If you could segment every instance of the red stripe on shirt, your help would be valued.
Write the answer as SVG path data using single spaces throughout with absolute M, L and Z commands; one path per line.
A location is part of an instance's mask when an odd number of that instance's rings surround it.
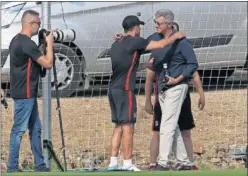
M 132 71 L 135 64 L 136 57 L 137 55 L 137 51 L 135 51 L 133 55 L 132 63 L 129 69 L 126 80 L 125 86 L 125 90 L 129 90 L 131 75 Z
M 26 84 L 26 92 L 27 98 L 30 98 L 31 97 L 30 82 L 31 67 L 31 60 L 29 57 L 27 69 L 26 80 L 27 81 Z

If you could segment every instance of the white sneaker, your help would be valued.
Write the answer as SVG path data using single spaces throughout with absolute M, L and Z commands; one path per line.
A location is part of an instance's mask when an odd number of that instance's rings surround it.
M 123 169 L 118 165 L 111 166 L 109 165 L 107 169 L 107 171 L 119 171 Z
M 190 162 L 177 162 L 174 167 L 176 170 L 193 170 L 193 166 L 194 164 Z
M 124 165 L 122 169 L 128 171 L 132 171 L 137 172 L 142 171 L 134 165 L 130 165 L 132 166 L 126 167 Z

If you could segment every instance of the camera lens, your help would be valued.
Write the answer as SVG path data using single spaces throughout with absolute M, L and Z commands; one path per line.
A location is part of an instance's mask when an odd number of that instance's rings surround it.
M 54 41 L 63 42 L 71 42 L 75 40 L 76 36 L 76 34 L 74 30 L 72 29 L 61 29 L 59 30 L 53 31 L 53 33 Z M 40 43 L 44 43 L 45 39 L 44 38 L 44 34 L 45 32 L 46 36 L 50 34 L 50 31 L 48 31 L 44 29 L 42 29 L 41 31 L 40 29 L 39 36 L 39 41 Z
M 56 41 L 65 42 L 69 42 L 74 41 L 76 37 L 75 32 L 74 30 L 70 29 L 64 29 L 62 30 L 57 30 L 56 33 Z

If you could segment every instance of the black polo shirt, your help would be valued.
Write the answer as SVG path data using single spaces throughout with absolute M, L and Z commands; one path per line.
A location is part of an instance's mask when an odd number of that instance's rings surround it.
M 144 52 L 148 44 L 148 40 L 144 39 L 145 38 L 139 37 L 125 36 L 122 40 L 114 42 L 111 47 L 111 57 L 113 76 L 112 75 L 111 81 L 110 88 L 117 88 L 133 91 L 135 90 L 136 74 L 139 63 L 140 56 L 142 52 Z
M 10 58 L 10 94 L 12 98 L 17 99 L 22 99 L 33 98 L 37 97 L 39 77 L 40 73 L 41 66 L 36 62 L 38 58 L 42 56 L 42 54 L 39 49 L 35 42 L 33 41 L 27 36 L 23 34 L 17 34 L 11 41 L 9 48 Z

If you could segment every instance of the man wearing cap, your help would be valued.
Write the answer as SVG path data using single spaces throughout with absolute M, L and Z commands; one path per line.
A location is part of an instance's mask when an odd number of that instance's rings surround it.
M 198 65 L 194 51 L 192 46 L 186 38 L 177 41 L 171 45 L 159 50 L 152 51 L 152 57 L 154 57 L 154 62 L 148 69 L 158 74 L 159 79 L 158 83 L 159 101 L 162 112 L 162 117 L 160 127 L 160 139 L 158 164 L 153 170 L 168 170 L 172 169 L 181 170 L 191 170 L 193 165 L 189 160 L 181 134 L 178 124 L 179 115 L 184 101 L 188 91 L 188 82 L 191 78 L 193 74 L 197 69 Z M 148 38 L 151 40 L 158 40 L 169 37 L 177 31 L 172 27 L 174 19 L 174 15 L 172 11 L 167 9 L 163 9 L 156 12 L 154 20 L 157 32 Z M 176 164 L 172 168 L 170 156 L 172 149 L 177 160 Z M 146 89 L 146 104 L 150 101 L 151 87 L 147 86 Z M 167 68 L 163 68 L 165 62 L 167 64 Z
M 132 171 L 140 171 L 137 167 L 132 164 L 133 134 L 134 132 L 134 124 L 136 123 L 137 111 L 137 107 L 136 100 L 134 92 L 135 88 L 136 77 L 136 73 L 141 53 L 148 50 L 160 49 L 166 46 L 171 44 L 178 39 L 185 37 L 183 33 L 178 32 L 166 39 L 161 38 L 161 40 L 157 41 L 148 41 L 140 36 L 140 25 L 144 25 L 145 23 L 141 21 L 135 16 L 128 16 L 123 20 L 122 24 L 125 33 L 122 39 L 114 42 L 111 47 L 111 58 L 113 75 L 111 79 L 111 82 L 108 95 L 111 109 L 112 121 L 115 125 L 115 126 L 111 142 L 111 160 L 109 165 L 108 170 L 115 170 L 119 168 L 117 160 L 118 153 L 120 148 L 120 144 L 122 143 L 122 150 L 124 161 L 122 169 Z

